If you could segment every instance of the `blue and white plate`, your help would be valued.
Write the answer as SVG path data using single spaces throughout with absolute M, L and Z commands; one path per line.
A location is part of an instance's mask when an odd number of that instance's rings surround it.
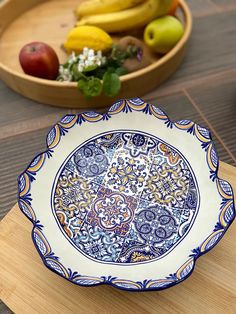
M 193 270 L 197 258 L 214 247 L 222 237 L 235 217 L 235 212 L 232 189 L 229 183 L 218 178 L 218 157 L 209 131 L 189 120 L 182 120 L 174 123 L 159 109 L 139 99 L 130 99 L 116 102 L 105 115 L 92 112 L 75 115 L 71 114 L 64 117 L 53 127 L 47 136 L 47 150 L 36 156 L 25 171 L 19 176 L 19 208 L 33 222 L 32 239 L 46 267 L 75 284 L 86 286 L 109 284 L 121 289 L 138 291 L 149 290 L 160 290 L 178 284 L 189 276 Z

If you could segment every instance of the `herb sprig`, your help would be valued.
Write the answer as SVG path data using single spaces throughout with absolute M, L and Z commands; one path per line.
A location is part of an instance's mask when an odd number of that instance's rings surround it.
M 73 52 L 69 57 L 66 63 L 60 65 L 58 81 L 64 81 L 77 82 L 78 89 L 82 92 L 87 99 L 98 96 L 103 93 L 110 97 L 116 96 L 120 90 L 121 86 L 120 76 L 127 74 L 128 70 L 123 65 L 124 61 L 129 58 L 139 57 L 139 50 L 134 46 L 128 46 L 126 50 L 122 50 L 116 45 L 113 46 L 109 53 L 103 56 L 101 51 L 96 52 L 93 50 L 85 47 L 82 54 L 76 55 Z

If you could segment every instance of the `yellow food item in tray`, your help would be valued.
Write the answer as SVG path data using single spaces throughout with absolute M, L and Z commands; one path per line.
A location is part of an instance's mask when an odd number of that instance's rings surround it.
M 88 0 L 81 2 L 77 7 L 75 11 L 76 15 L 79 17 L 90 15 L 105 13 L 117 12 L 126 9 L 133 7 L 141 3 L 147 1 L 145 0 Z
M 64 43 L 64 47 L 68 53 L 74 52 L 79 53 L 83 50 L 84 47 L 87 47 L 96 51 L 101 50 L 101 51 L 105 51 L 111 48 L 113 41 L 109 34 L 108 34 L 103 30 L 97 27 L 93 26 L 79 26 L 74 28 L 68 33 L 68 34 L 66 42 Z
M 147 0 L 134 7 L 130 8 L 117 12 L 99 14 L 87 15 L 78 20 L 77 25 L 93 25 L 99 27 L 108 32 L 120 32 L 144 26 L 157 17 L 165 15 L 168 11 L 172 3 L 172 0 Z

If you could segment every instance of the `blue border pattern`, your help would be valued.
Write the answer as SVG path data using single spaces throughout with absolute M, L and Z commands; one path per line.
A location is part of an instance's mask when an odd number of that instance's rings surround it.
M 221 239 L 233 221 L 236 215 L 234 201 L 233 191 L 231 185 L 218 177 L 219 159 L 209 130 L 188 120 L 181 120 L 173 123 L 164 112 L 158 108 L 145 102 L 137 97 L 132 99 L 121 100 L 113 104 L 107 113 L 101 114 L 94 112 L 87 112 L 76 115 L 70 114 L 65 116 L 56 124 L 52 128 L 48 133 L 46 142 L 47 146 L 47 150 L 35 157 L 23 173 L 18 177 L 18 203 L 21 210 L 33 224 L 32 235 L 33 242 L 45 266 L 62 277 L 75 284 L 82 286 L 93 286 L 103 284 L 108 284 L 120 289 L 131 291 L 139 291 L 162 290 L 168 288 L 177 284 L 188 278 L 194 270 L 195 263 L 198 258 L 213 248 Z M 163 279 L 151 279 L 138 282 L 109 276 L 93 277 L 82 275 L 77 272 L 63 266 L 59 257 L 55 256 L 50 245 L 45 237 L 43 233 L 43 226 L 37 218 L 35 213 L 31 205 L 32 199 L 30 191 L 32 182 L 36 179 L 37 173 L 43 166 L 46 159 L 53 157 L 54 149 L 60 142 L 61 137 L 66 135 L 70 128 L 77 124 L 88 123 L 92 123 L 109 120 L 113 115 L 121 113 L 128 113 L 134 111 L 140 111 L 148 115 L 153 115 L 158 119 L 163 121 L 167 128 L 176 128 L 187 132 L 195 137 L 200 141 L 202 148 L 206 153 L 206 159 L 209 169 L 209 175 L 211 180 L 216 183 L 217 188 L 222 200 L 219 211 L 219 218 L 212 233 L 207 237 L 203 243 L 193 250 L 188 259 L 176 272 Z

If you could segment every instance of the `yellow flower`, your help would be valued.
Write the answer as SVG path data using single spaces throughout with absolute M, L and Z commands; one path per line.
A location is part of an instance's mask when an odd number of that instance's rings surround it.
M 117 169 L 113 167 L 112 167 L 110 171 L 110 172 L 114 174 L 115 173 L 117 172 Z
M 141 182 L 145 181 L 144 180 L 144 178 L 142 177 L 138 177 L 138 181 Z
M 124 186 L 120 186 L 119 189 L 120 193 L 121 192 L 125 190 L 125 187 Z
M 132 166 L 135 162 L 135 161 L 132 157 L 132 160 L 131 158 L 129 162 Z

